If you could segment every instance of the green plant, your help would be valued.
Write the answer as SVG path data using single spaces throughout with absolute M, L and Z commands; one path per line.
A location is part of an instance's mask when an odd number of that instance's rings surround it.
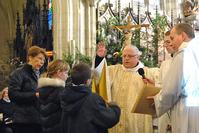
M 112 26 L 119 25 L 119 19 L 116 17 L 110 17 L 112 18 L 107 19 L 109 20 L 105 19 L 105 23 L 99 23 L 99 27 L 97 31 L 97 42 L 102 41 L 106 44 L 109 43 L 106 41 L 109 41 L 107 37 L 109 35 L 113 33 L 113 31 Z
M 68 54 L 64 53 L 63 56 L 63 61 L 69 64 L 69 65 L 71 69 L 73 65 L 79 62 L 83 62 L 87 64 L 92 65 L 92 60 L 90 56 L 85 56 L 87 55 L 82 54 L 78 51 L 75 55 L 75 56 L 74 58 L 74 54 Z
M 157 17 L 152 20 L 152 24 L 153 32 L 151 36 L 149 37 L 152 37 L 152 41 L 148 43 L 152 43 L 152 47 L 148 47 L 148 44 L 147 46 L 141 45 L 141 40 L 147 39 L 142 37 L 140 28 L 135 30 L 131 32 L 133 32 L 132 41 L 131 39 L 132 44 L 138 47 L 138 48 L 142 53 L 140 60 L 147 66 L 153 67 L 158 65 L 158 45 L 159 41 L 163 39 L 165 30 L 167 26 L 167 21 L 165 16 L 161 16 L 158 14 L 155 16 Z M 109 64 L 121 63 L 121 59 L 119 56 L 116 60 L 113 55 L 116 51 L 117 52 L 121 53 L 122 44 L 123 44 L 125 38 L 124 36 L 119 30 L 110 28 L 110 27 L 114 26 L 125 25 L 125 23 L 121 24 L 120 22 L 122 22 L 117 18 L 111 17 L 113 18 L 107 19 L 105 23 L 102 23 L 99 27 L 97 37 L 97 43 L 99 40 L 104 42 L 106 44 L 107 52 L 107 60 L 108 64 Z
M 103 41 L 106 46 L 107 52 L 107 62 L 110 66 L 110 64 L 114 64 L 120 62 L 121 64 L 121 60 L 120 57 L 116 58 L 113 56 L 115 52 L 120 52 L 122 47 L 122 44 L 124 39 L 124 35 L 120 33 L 121 32 L 117 29 L 111 28 L 114 26 L 119 26 L 123 24 L 120 23 L 120 19 L 117 17 L 112 17 L 108 19 L 106 19 L 105 23 L 101 23 L 99 26 L 99 28 L 97 34 L 97 44 L 99 41 Z
M 76 61 L 82 62 L 90 65 L 91 67 L 92 63 L 92 58 L 89 56 L 82 54 L 79 52 L 77 52 L 76 55 Z
M 72 68 L 72 66 L 75 61 L 74 56 L 71 54 L 66 54 L 66 52 L 64 52 L 63 57 L 63 61 L 69 64 L 70 68 Z
M 152 45 L 154 49 L 153 50 L 152 54 L 153 64 L 151 65 L 156 66 L 158 65 L 158 45 L 159 41 L 163 39 L 165 30 L 167 25 L 167 21 L 165 16 L 160 16 L 160 14 L 157 14 L 155 19 L 152 20 L 153 33 L 152 38 Z

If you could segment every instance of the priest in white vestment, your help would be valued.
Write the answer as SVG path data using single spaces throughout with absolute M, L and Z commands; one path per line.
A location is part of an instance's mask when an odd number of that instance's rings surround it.
M 199 77 L 199 56 L 198 52 L 199 48 L 199 40 L 193 38 L 195 37 L 193 28 L 187 24 L 182 23 L 177 25 L 172 29 L 170 37 L 173 49 L 176 51 L 167 74 L 166 73 L 165 79 L 167 79 L 167 82 L 163 82 L 163 87 L 161 91 L 154 98 L 157 115 L 160 116 L 166 112 L 171 108 L 171 115 L 172 133 L 199 133 L 199 126 L 197 125 L 199 122 L 199 83 L 198 85 Z M 187 48 L 181 48 L 187 44 Z
M 165 76 L 167 73 L 170 67 L 171 63 L 173 59 L 172 56 L 175 51 L 173 49 L 171 43 L 170 35 L 170 31 L 167 31 L 165 34 L 164 41 L 164 45 L 163 45 L 166 49 L 169 54 L 171 54 L 171 57 L 165 60 L 161 63 L 160 70 L 160 81 L 157 83 L 160 88 L 162 88 L 162 83 L 164 82 L 168 83 L 168 81 L 165 77 Z M 166 133 L 171 130 L 170 127 L 171 122 L 170 119 L 170 111 L 167 112 L 160 117 L 158 119 L 158 132 L 161 133 Z M 183 43 L 180 47 L 179 49 L 182 49 L 186 47 L 187 45 L 187 43 Z
M 161 89 L 162 87 L 162 82 L 167 82 L 167 79 L 164 79 L 167 72 L 170 67 L 170 65 L 172 61 L 172 55 L 174 52 L 174 51 L 171 45 L 170 32 L 171 31 L 167 31 L 165 34 L 164 38 L 164 42 L 163 47 L 165 47 L 165 48 L 169 55 L 170 53 L 171 55 L 171 56 L 162 62 L 160 68 L 160 76 L 159 80 L 160 79 L 158 83 L 156 83 Z M 171 122 L 170 121 L 170 113 L 169 111 L 165 113 L 162 116 L 157 119 L 158 121 L 158 133 L 167 133 L 167 131 L 172 130 L 167 126 L 170 126 Z
M 153 132 L 152 125 L 152 117 L 149 115 L 131 113 L 132 108 L 135 104 L 136 98 L 140 93 L 144 85 L 144 83 L 141 76 L 138 74 L 137 70 L 140 68 L 144 68 L 145 74 L 146 76 L 151 78 L 151 79 L 155 80 L 158 78 L 159 74 L 159 69 L 157 68 L 151 68 L 144 67 L 144 64 L 139 61 L 139 57 L 141 53 L 137 48 L 137 47 L 131 45 L 127 45 L 123 50 L 122 55 L 122 64 L 114 65 L 108 67 L 108 71 L 110 82 L 112 98 L 113 102 L 114 101 L 120 106 L 121 110 L 121 114 L 119 123 L 114 127 L 110 129 L 110 133 L 151 133 Z M 99 58 L 103 58 L 105 55 L 105 51 L 104 47 L 99 47 L 97 51 L 97 59 L 99 62 Z

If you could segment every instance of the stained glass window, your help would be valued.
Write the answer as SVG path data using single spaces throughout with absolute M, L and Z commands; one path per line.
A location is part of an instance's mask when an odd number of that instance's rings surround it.
M 48 24 L 50 31 L 52 29 L 52 25 L 53 13 L 52 4 L 52 0 L 48 0 Z

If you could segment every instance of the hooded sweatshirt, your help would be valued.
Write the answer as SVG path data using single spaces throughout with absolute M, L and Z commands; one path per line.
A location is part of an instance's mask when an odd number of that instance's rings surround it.
M 92 93 L 90 88 L 88 86 L 82 85 L 78 86 L 74 85 L 70 85 L 65 88 L 65 89 L 61 95 L 62 118 L 61 121 L 62 124 L 61 129 L 62 127 L 62 133 L 107 133 L 109 128 L 113 127 L 114 125 L 118 123 L 120 115 L 120 109 L 118 106 L 114 105 L 110 106 L 106 106 L 105 102 L 104 101 L 99 95 L 95 94 Z

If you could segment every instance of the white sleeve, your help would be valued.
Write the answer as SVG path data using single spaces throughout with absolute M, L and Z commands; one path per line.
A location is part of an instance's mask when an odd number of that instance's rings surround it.
M 168 71 L 162 83 L 162 90 L 156 95 L 154 99 L 156 111 L 157 112 L 157 116 L 160 116 L 166 112 L 175 105 L 178 100 L 181 95 L 182 97 L 182 91 L 183 79 L 182 74 L 183 76 L 183 68 L 182 70 L 183 64 L 183 51 L 180 51 L 174 58 Z

